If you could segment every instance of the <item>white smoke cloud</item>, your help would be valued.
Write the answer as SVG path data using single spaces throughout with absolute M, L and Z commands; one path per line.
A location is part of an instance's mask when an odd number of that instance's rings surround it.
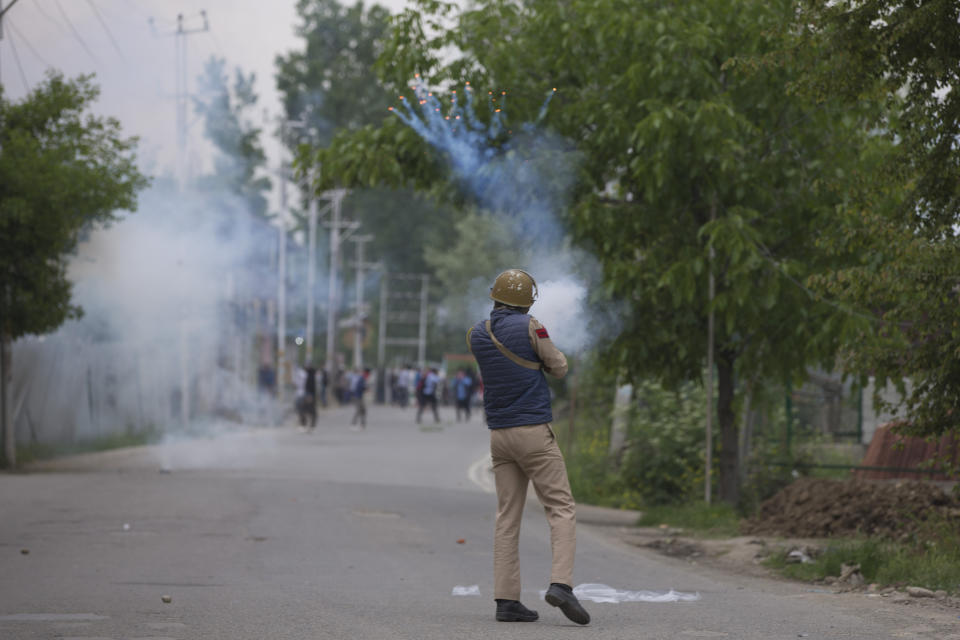
M 272 422 L 277 416 L 266 395 L 257 393 L 257 367 L 274 361 L 277 229 L 245 212 L 242 202 L 228 194 L 178 194 L 156 187 L 140 195 L 139 209 L 106 228 L 96 230 L 80 243 L 68 275 L 74 283 L 74 301 L 85 309 L 82 319 L 70 321 L 50 336 L 24 339 L 14 346 L 19 365 L 14 383 L 22 400 L 16 421 L 19 432 L 36 442 L 68 442 L 152 430 L 167 439 L 215 432 L 237 422 L 261 424 Z M 296 308 L 297 298 L 289 295 L 291 309 Z
M 491 108 L 489 124 L 480 121 L 473 110 L 473 91 L 468 88 L 458 96 L 449 108 L 423 86 L 416 91 L 416 101 L 407 100 L 395 114 L 446 156 L 461 185 L 516 238 L 525 239 L 503 269 L 514 267 L 523 268 L 538 279 L 540 296 L 531 313 L 546 325 L 555 343 L 562 349 L 578 352 L 588 348 L 612 331 L 599 332 L 596 328 L 600 323 L 588 305 L 590 280 L 599 274 L 599 266 L 593 256 L 569 246 L 559 215 L 568 204 L 570 191 L 576 179 L 580 156 L 571 143 L 532 124 L 510 125 L 504 110 Z M 478 318 L 489 312 L 487 296 L 471 297 L 470 310 Z M 488 290 L 489 282 L 470 286 L 479 294 Z M 542 118 L 553 92 L 548 95 L 540 112 Z

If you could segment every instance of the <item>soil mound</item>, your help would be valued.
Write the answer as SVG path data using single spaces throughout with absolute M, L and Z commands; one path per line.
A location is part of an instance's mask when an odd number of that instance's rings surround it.
M 743 524 L 746 534 L 798 537 L 821 537 L 867 535 L 901 539 L 920 532 L 925 522 L 931 519 L 942 520 L 949 519 L 960 528 L 960 501 L 934 484 L 910 480 L 893 482 L 856 479 L 844 480 L 801 478 L 785 488 L 761 505 L 757 515 Z

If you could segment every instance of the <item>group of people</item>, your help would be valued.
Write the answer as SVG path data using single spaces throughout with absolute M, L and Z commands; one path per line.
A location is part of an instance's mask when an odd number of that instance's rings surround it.
M 390 403 L 403 408 L 409 406 L 411 398 L 415 398 L 417 409 L 416 422 L 420 424 L 424 410 L 429 408 L 433 414 L 435 422 L 440 422 L 438 406 L 454 404 L 456 408 L 456 419 L 459 423 L 462 418 L 469 421 L 473 404 L 482 394 L 482 385 L 478 376 L 466 367 L 462 368 L 450 380 L 443 372 L 432 366 L 417 371 L 410 363 L 401 368 L 388 372 Z
M 311 432 L 316 425 L 318 399 L 323 408 L 327 406 L 328 374 L 321 368 L 317 368 L 310 362 L 297 370 L 295 376 L 296 392 L 295 407 L 300 426 Z M 366 411 L 365 394 L 368 388 L 371 372 L 369 368 L 358 369 L 348 372 L 339 371 L 337 374 L 336 397 L 341 404 L 353 403 L 355 410 L 350 426 L 361 429 L 366 427 Z

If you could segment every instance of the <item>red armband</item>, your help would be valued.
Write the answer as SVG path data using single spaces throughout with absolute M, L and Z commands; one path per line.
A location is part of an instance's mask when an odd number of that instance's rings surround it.
M 536 335 L 540 338 L 544 339 L 545 338 L 549 338 L 549 335 L 545 327 L 541 327 L 537 329 L 536 330 Z

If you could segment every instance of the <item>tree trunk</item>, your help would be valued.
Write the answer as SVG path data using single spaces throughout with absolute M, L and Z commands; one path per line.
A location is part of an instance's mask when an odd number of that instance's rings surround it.
M 718 387 L 717 413 L 721 439 L 720 446 L 720 464 L 719 493 L 720 499 L 732 505 L 736 505 L 739 499 L 740 481 L 739 436 L 734 407 L 734 375 L 733 358 L 721 354 L 717 361 Z
M 16 446 L 13 421 L 11 416 L 12 356 L 12 344 L 8 335 L 4 332 L 0 337 L 0 431 L 3 435 L 3 449 L 6 466 L 13 468 L 16 464 Z
M 632 402 L 633 386 L 629 384 L 621 384 L 618 378 L 614 401 L 613 415 L 610 434 L 608 455 L 614 460 L 614 464 L 618 466 L 626 440 L 630 408 Z

